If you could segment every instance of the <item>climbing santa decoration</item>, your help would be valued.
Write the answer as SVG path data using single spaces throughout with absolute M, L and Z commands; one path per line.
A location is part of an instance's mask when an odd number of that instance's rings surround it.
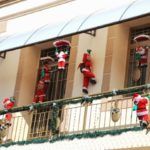
M 55 53 L 57 58 L 58 58 L 58 69 L 60 70 L 64 70 L 65 68 L 66 63 L 66 59 L 68 56 L 71 45 L 69 41 L 65 40 L 58 40 L 54 42 L 53 43 L 53 44 L 56 49 Z
M 43 102 L 46 95 L 45 93 L 46 93 L 44 85 L 44 79 L 43 81 L 42 79 L 38 81 L 35 94 L 33 101 L 33 103 L 41 102 L 42 103 Z
M 79 67 L 81 72 L 83 75 L 83 83 L 82 92 L 86 94 L 88 94 L 88 89 L 89 83 L 94 84 L 96 84 L 96 79 L 94 74 L 91 69 L 92 69 L 92 64 L 91 55 L 91 51 L 89 48 L 86 53 L 83 54 L 82 64 L 81 62 L 78 67 Z
M 148 62 L 148 46 L 142 46 L 140 43 L 140 42 L 148 40 L 150 40 L 150 36 L 148 35 L 147 35 L 141 34 L 143 35 L 139 35 L 134 38 L 134 42 L 135 40 L 137 47 L 136 45 L 135 52 L 135 61 L 136 59 L 135 67 L 136 67 L 134 71 L 133 78 L 134 81 L 138 81 L 140 79 L 141 75 L 142 72 L 145 71 L 146 71 L 146 69 Z M 143 82 L 142 84 L 144 84 Z
M 2 130 L 7 128 L 11 126 L 12 113 L 6 113 L 5 115 L 1 115 L 0 118 L 1 122 L 0 126 L 0 130 Z M 11 98 L 7 98 L 2 101 L 3 106 L 5 110 L 7 110 L 13 108 L 15 103 L 15 98 L 13 97 L 9 97 Z
M 149 98 L 147 97 L 143 97 L 137 93 L 134 93 L 132 99 L 132 100 L 134 104 L 133 110 L 136 111 L 137 116 L 140 122 L 140 126 L 143 128 L 147 128 L 148 124 L 149 124 L 149 120 L 148 111 L 146 107 L 146 106 L 148 103 Z
M 48 56 L 44 57 L 40 57 L 42 58 L 40 59 L 42 66 L 41 64 L 40 71 L 40 75 L 39 79 L 40 78 L 38 82 L 37 81 L 36 91 L 34 96 L 33 103 L 41 102 L 41 104 L 44 100 L 46 96 L 46 92 L 47 92 L 50 80 L 50 67 L 49 65 L 50 61 L 54 61 L 54 59 L 52 57 Z

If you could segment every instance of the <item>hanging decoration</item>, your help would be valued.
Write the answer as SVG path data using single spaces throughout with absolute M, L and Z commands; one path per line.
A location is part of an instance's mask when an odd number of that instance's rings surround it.
M 33 103 L 42 102 L 43 102 L 46 96 L 46 94 L 50 80 L 50 67 L 49 65 L 50 61 L 54 61 L 54 59 L 52 57 L 48 56 L 44 57 L 40 57 L 42 58 L 40 60 L 42 65 L 40 69 L 40 75 L 39 79 L 40 78 L 38 82 L 36 87 L 36 91 L 34 96 Z M 30 111 L 33 110 L 34 107 L 32 107 L 34 106 L 30 107 Z
M 42 103 L 43 102 L 46 95 L 45 96 L 45 91 L 44 80 L 42 79 L 41 78 L 37 84 L 37 86 L 35 94 L 33 101 L 33 103 L 37 103 L 38 102 Z
M 136 59 L 135 68 L 133 74 L 133 81 L 135 81 L 135 82 L 139 80 L 141 76 L 141 69 L 146 68 L 147 66 L 147 64 L 148 60 L 147 62 L 148 56 L 148 46 L 143 46 L 139 43 L 146 40 L 150 40 L 150 36 L 148 35 L 141 34 L 143 35 L 139 35 L 135 37 L 134 38 L 134 42 L 135 40 L 137 47 L 136 45 L 135 52 L 135 61 Z
M 54 42 L 53 43 L 53 44 L 56 49 L 55 53 L 57 58 L 58 58 L 58 69 L 60 70 L 64 70 L 65 69 L 66 59 L 68 56 L 69 50 L 71 46 L 70 42 L 66 40 L 58 40 Z
M 5 136 L 7 135 L 8 129 L 11 125 L 12 113 L 6 111 L 14 107 L 15 99 L 14 97 L 9 97 L 11 98 L 7 98 L 2 101 L 3 107 L 4 107 L 4 111 L 7 113 L 3 115 L 0 115 L 0 143 L 3 143 L 4 141 Z
M 41 57 L 41 59 L 40 59 L 42 63 L 42 65 L 40 69 L 41 72 L 40 77 L 40 78 L 44 80 L 44 83 L 49 83 L 50 81 L 50 77 L 49 72 L 50 74 L 50 68 L 49 63 L 50 61 L 54 61 L 54 59 L 52 57 L 48 56 L 46 57 Z
M 78 68 L 80 68 L 80 70 L 83 75 L 83 83 L 82 92 L 86 94 L 88 94 L 88 89 L 89 83 L 94 84 L 96 84 L 96 81 L 95 74 L 91 71 L 92 67 L 91 52 L 93 50 L 88 49 L 86 54 L 85 52 L 83 55 L 82 63 L 79 64 Z
M 120 118 L 121 115 L 120 110 L 118 107 L 118 101 L 116 100 L 114 104 L 114 108 L 113 106 L 111 112 L 112 120 L 113 122 L 117 122 Z
M 50 129 L 54 135 L 56 133 L 58 129 L 58 124 L 57 126 L 58 122 L 58 117 L 59 109 L 59 105 L 55 103 L 53 103 L 52 108 L 52 113 L 50 114 L 52 114 L 49 127 L 49 131 Z
M 146 47 L 142 46 L 137 46 L 135 50 L 136 52 L 135 56 L 136 60 L 137 62 L 138 60 L 139 65 L 138 63 L 139 67 L 147 67 L 147 56 L 148 58 L 147 53 L 148 49 Z
M 41 57 L 41 60 L 40 58 L 42 65 L 40 69 L 40 80 L 41 78 L 44 82 L 44 86 L 45 94 L 47 92 L 50 81 L 50 71 L 51 69 L 49 64 L 50 62 L 54 62 L 54 59 L 52 57 L 48 56 L 44 57 Z
M 148 111 L 146 107 L 147 104 L 149 99 L 146 97 L 140 97 L 142 96 L 137 93 L 134 93 L 132 99 L 133 102 L 135 106 L 134 105 L 133 110 L 136 110 L 137 116 L 140 122 L 140 126 L 143 128 L 147 128 L 148 124 L 149 124 L 149 120 Z

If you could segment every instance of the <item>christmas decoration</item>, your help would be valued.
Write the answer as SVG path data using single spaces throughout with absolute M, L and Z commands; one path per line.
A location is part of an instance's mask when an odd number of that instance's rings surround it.
M 0 115 L 1 115 L 5 114 L 9 112 L 12 113 L 26 111 L 33 109 L 37 109 L 47 107 L 47 106 L 52 108 L 51 118 L 54 118 L 50 120 L 49 130 L 50 130 L 55 133 L 57 131 L 59 122 L 58 119 L 58 113 L 60 109 L 61 108 L 65 105 L 71 104 L 84 103 L 90 103 L 94 100 L 99 100 L 103 98 L 106 98 L 118 95 L 128 94 L 131 93 L 138 92 L 140 93 L 144 91 L 142 90 L 146 90 L 150 89 L 150 84 L 145 84 L 147 85 L 144 85 L 136 87 L 132 87 L 124 89 L 118 89 L 107 92 L 96 94 L 85 97 L 80 97 L 57 100 L 53 101 L 49 101 L 41 103 L 34 103 L 31 105 L 9 109 L 7 111 L 5 110 L 0 111 Z
M 147 53 L 148 47 L 146 46 L 141 46 L 139 42 L 145 41 L 146 40 L 150 40 L 150 36 L 149 35 L 141 34 L 143 35 L 139 35 L 135 37 L 134 38 L 135 43 L 136 41 L 137 46 L 135 50 L 136 55 L 135 56 L 136 60 L 139 61 L 139 66 L 142 67 L 147 67 Z
M 83 75 L 83 85 L 82 89 L 83 93 L 84 93 L 88 94 L 88 90 L 89 82 L 93 84 L 96 84 L 96 81 L 94 73 L 91 71 L 92 67 L 91 55 L 89 54 L 91 54 L 91 50 L 88 49 L 87 51 L 88 52 L 83 54 L 83 58 L 82 63 L 79 64 L 79 66 L 80 70 Z
M 148 49 L 146 47 L 142 46 L 137 46 L 135 50 L 136 52 L 135 57 L 138 62 L 139 60 L 139 66 L 142 67 L 147 67 L 147 56 L 148 58 L 147 53 Z
M 5 109 L 7 110 L 13 108 L 14 107 L 15 99 L 14 97 L 9 97 L 11 98 L 7 98 L 2 101 L 4 108 Z M 10 113 L 6 113 L 5 116 L 5 125 L 7 126 L 11 126 L 11 122 L 12 114 Z
M 49 63 L 50 61 L 54 61 L 54 59 L 52 57 L 48 56 L 46 57 L 41 57 L 41 59 L 40 59 L 42 62 L 42 67 L 40 68 L 41 72 L 41 76 L 40 76 L 42 80 L 43 78 L 44 83 L 49 83 L 50 81 L 50 75 L 49 77 L 50 70 Z
M 133 40 L 135 41 L 137 46 L 136 45 L 135 52 L 135 60 L 136 60 L 135 64 L 135 68 L 133 74 L 133 81 L 137 82 L 141 77 L 141 72 L 142 74 L 144 70 L 144 72 L 147 70 L 145 70 L 147 66 L 148 60 L 147 61 L 148 57 L 148 46 L 143 46 L 139 43 L 146 40 L 150 40 L 150 36 L 148 35 L 141 34 L 143 35 L 139 35 L 135 37 L 134 38 Z M 142 85 L 144 82 L 143 80 Z
M 58 69 L 60 70 L 64 70 L 65 69 L 66 59 L 68 56 L 69 51 L 70 47 L 70 42 L 66 40 L 58 40 L 54 42 L 53 45 L 55 46 L 56 50 L 55 54 L 56 54 L 57 59 L 58 57 Z
M 61 105 L 61 106 L 69 104 L 73 104 L 82 103 L 84 101 L 89 102 L 93 100 L 99 100 L 103 98 L 106 98 L 114 96 L 114 90 L 112 91 L 106 92 L 90 95 L 90 97 L 89 98 L 79 97 L 64 99 L 52 101 L 49 101 L 41 103 L 33 103 L 35 104 L 20 107 L 13 108 L 11 109 L 6 110 L 8 111 L 4 110 L 0 111 L 0 115 L 1 115 L 5 114 L 9 112 L 13 113 L 18 112 L 27 111 L 31 109 L 29 108 L 33 105 L 34 109 L 42 108 L 43 107 L 50 106 L 54 103 Z M 116 96 L 119 95 L 135 93 L 136 92 L 143 93 L 143 90 L 150 89 L 150 84 L 147 84 L 143 85 L 135 87 L 131 87 L 123 89 L 119 89 L 117 90 L 116 88 Z
M 118 107 L 118 101 L 115 101 L 114 107 L 112 108 L 111 112 L 112 120 L 113 122 L 117 122 L 120 118 L 121 114 L 120 113 L 120 109 Z
M 59 141 L 70 140 L 79 139 L 94 138 L 103 137 L 107 135 L 116 136 L 114 135 L 119 135 L 126 132 L 136 132 L 141 131 L 141 128 L 139 127 L 133 127 L 131 128 L 119 129 L 103 131 L 87 132 L 78 134 L 68 135 L 62 135 L 54 136 L 50 139 L 46 138 L 37 138 L 30 140 L 20 141 L 16 142 L 12 142 L 4 144 L 1 144 L 0 147 L 4 147 L 8 148 L 10 146 L 15 145 L 19 145 L 36 144 L 48 142 L 53 143 Z
M 148 35 L 142 34 L 140 35 L 139 35 L 135 37 L 134 36 L 134 41 L 137 42 L 145 41 L 146 40 L 150 40 L 150 36 Z
M 42 102 L 43 102 L 46 95 L 45 94 L 44 80 L 42 78 L 40 81 L 39 79 L 39 83 L 38 81 L 36 92 L 33 100 L 33 103 Z
M 142 96 L 137 93 L 134 93 L 132 99 L 133 102 L 136 106 L 137 104 L 136 113 L 137 111 L 137 116 L 140 122 L 140 126 L 143 128 L 146 128 L 148 124 L 148 116 L 149 118 L 148 113 L 146 106 L 146 104 L 147 104 L 149 99 L 146 97 L 140 97 Z
M 141 72 L 139 66 L 140 65 L 136 66 L 136 67 L 133 72 L 133 76 L 132 77 L 133 81 L 137 82 L 140 78 L 141 76 Z
M 14 97 L 9 97 L 11 98 L 7 98 L 2 101 L 3 106 L 4 108 L 4 112 L 5 110 L 6 114 L 0 116 L 0 143 L 3 143 L 4 141 L 5 136 L 7 135 L 8 129 L 11 125 L 12 114 L 9 112 L 6 111 L 14 107 L 15 99 Z
M 52 106 L 52 116 L 50 122 L 49 129 L 51 130 L 54 135 L 55 133 L 58 129 L 58 124 L 57 126 L 58 121 L 57 123 L 58 119 L 59 107 L 59 106 L 60 105 L 56 104 Z

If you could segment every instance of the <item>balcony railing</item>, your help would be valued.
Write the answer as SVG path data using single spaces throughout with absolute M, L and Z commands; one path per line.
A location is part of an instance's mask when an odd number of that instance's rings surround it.
M 0 131 L 1 143 L 7 142 L 7 143 L 11 142 L 15 142 L 24 141 L 41 138 L 45 138 L 49 139 L 56 135 L 58 136 L 65 135 L 70 135 L 89 132 L 91 133 L 95 131 L 105 131 L 122 129 L 134 127 L 139 126 L 139 123 L 136 116 L 136 112 L 132 110 L 133 105 L 132 103 L 131 96 L 126 95 L 131 95 L 135 92 L 143 93 L 143 91 L 149 91 L 150 84 L 142 86 L 120 90 L 115 90 L 108 92 L 97 94 L 91 95 L 88 97 L 80 97 L 76 98 L 59 100 L 47 102 L 40 104 L 39 103 L 32 105 L 10 109 L 6 111 L 4 110 L 0 112 L 1 116 L 3 116 L 10 111 L 13 115 L 11 122 L 12 125 L 8 128 Z M 118 108 L 119 113 L 113 115 L 113 108 Z M 148 104 L 147 106 L 148 110 L 149 108 Z

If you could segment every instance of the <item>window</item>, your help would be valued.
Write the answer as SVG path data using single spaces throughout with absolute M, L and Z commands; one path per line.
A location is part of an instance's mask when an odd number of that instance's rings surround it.
M 44 101 L 50 101 L 52 100 L 64 98 L 66 86 L 67 77 L 68 67 L 68 63 L 69 57 L 67 58 L 66 63 L 65 69 L 60 71 L 60 70 L 57 69 L 57 59 L 55 53 L 55 48 L 51 48 L 51 49 L 42 50 L 41 53 L 41 58 L 49 56 L 53 58 L 54 60 L 55 61 L 50 61 L 49 65 L 50 69 L 50 73 L 49 74 L 50 78 L 50 82 L 49 82 L 46 94 Z M 51 109 L 50 107 L 46 107 L 37 110 L 33 112 L 32 119 L 32 121 L 30 131 L 28 134 L 29 136 L 29 138 L 46 137 L 50 135 L 49 126 L 51 115 Z M 40 61 L 38 77 L 37 76 L 37 81 L 39 81 L 40 77 L 40 69 L 44 62 Z M 61 112 L 59 112 L 59 116 L 61 116 Z
M 147 67 L 139 67 L 137 64 L 137 62 L 135 56 L 135 51 L 137 44 L 133 41 L 135 40 L 133 40 L 135 36 L 142 34 L 150 35 L 150 25 L 144 27 L 142 27 L 131 29 L 130 36 L 130 52 L 128 64 L 128 74 L 127 85 L 128 87 L 141 85 L 146 83 L 148 80 L 148 78 L 149 74 L 148 74 L 150 66 L 149 63 L 150 53 L 148 50 L 146 56 L 147 54 L 148 63 Z M 146 47 L 150 45 L 150 41 L 148 40 L 146 41 L 142 41 L 137 43 L 141 46 Z
M 51 62 L 50 65 L 50 83 L 49 83 L 46 95 L 46 101 L 54 100 L 64 98 L 66 86 L 67 75 L 68 69 L 68 61 L 69 57 L 67 58 L 66 63 L 65 69 L 60 71 L 60 70 L 57 69 L 57 59 L 55 53 L 55 48 L 51 48 L 53 49 L 43 50 L 42 49 L 41 56 L 42 57 L 44 57 L 49 56 L 53 58 L 54 60 L 54 62 Z M 40 66 L 42 65 L 40 61 Z

